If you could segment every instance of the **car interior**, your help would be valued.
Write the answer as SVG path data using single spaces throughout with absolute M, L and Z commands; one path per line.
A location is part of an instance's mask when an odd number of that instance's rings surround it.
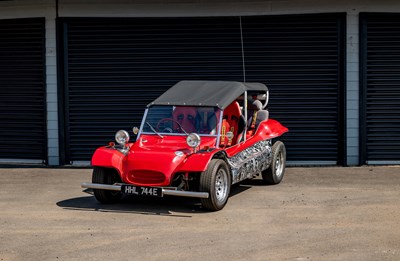
M 269 114 L 267 108 L 268 98 L 268 94 L 253 93 L 249 93 L 247 101 L 247 121 L 245 120 L 244 105 L 244 97 L 240 96 L 237 100 L 234 101 L 223 110 L 220 144 L 221 147 L 229 147 L 239 143 L 244 140 L 244 134 L 247 139 L 254 135 L 261 121 L 268 120 Z M 174 106 L 170 114 L 173 119 L 169 123 L 157 124 L 157 131 L 167 131 L 172 133 L 176 132 L 179 133 L 184 131 L 188 133 L 195 132 L 201 134 L 207 134 L 216 135 L 218 128 L 221 110 L 212 107 Z M 168 117 L 163 119 L 168 121 Z

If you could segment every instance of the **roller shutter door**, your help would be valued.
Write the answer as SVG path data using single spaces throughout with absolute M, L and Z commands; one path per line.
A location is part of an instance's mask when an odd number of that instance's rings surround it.
M 114 132 L 121 128 L 129 130 L 134 126 L 139 126 L 146 105 L 171 86 L 181 80 L 243 80 L 239 17 L 226 17 L 224 18 L 165 18 L 109 19 L 67 19 L 63 22 L 65 66 L 64 71 L 64 86 L 66 101 L 65 130 L 66 128 L 64 164 L 68 164 L 79 161 L 89 161 L 95 148 L 113 140 Z
M 323 15 L 285 16 L 276 17 L 272 16 L 242 17 L 243 27 L 246 75 L 246 81 L 258 81 L 266 83 L 270 90 L 270 101 L 269 105 L 270 117 L 277 119 L 289 128 L 289 133 L 285 134 L 284 140 L 287 147 L 288 161 L 301 164 L 343 164 L 344 131 L 343 122 L 344 58 L 345 20 L 342 14 L 327 14 Z
M 378 164 L 400 164 L 400 14 L 360 14 L 361 22 L 361 72 L 362 90 L 361 143 L 361 163 Z
M 0 20 L 0 160 L 5 161 L 17 159 L 18 160 L 41 163 L 46 161 L 46 131 L 45 108 L 45 87 L 44 58 L 44 19 L 16 19 L 14 20 Z
M 63 162 L 67 164 L 79 161 L 88 161 L 95 148 L 113 139 L 113 135 L 117 129 L 129 129 L 133 126 L 139 126 L 145 105 L 179 80 L 229 80 L 244 81 L 243 58 L 245 63 L 247 81 L 259 81 L 267 84 L 271 90 L 270 115 L 291 128 L 285 139 L 288 149 L 288 160 L 295 163 L 316 164 L 343 164 L 343 96 L 344 16 L 339 14 L 323 15 L 194 18 L 141 18 L 119 19 L 67 19 L 63 20 L 65 66 L 64 70 L 65 112 L 65 153 Z M 242 51 L 240 20 L 242 22 L 244 47 Z

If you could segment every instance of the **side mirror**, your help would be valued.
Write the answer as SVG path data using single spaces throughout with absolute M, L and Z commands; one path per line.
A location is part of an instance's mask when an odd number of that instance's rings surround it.
M 137 127 L 133 127 L 132 132 L 133 130 L 133 134 L 137 135 L 139 131 L 139 128 Z

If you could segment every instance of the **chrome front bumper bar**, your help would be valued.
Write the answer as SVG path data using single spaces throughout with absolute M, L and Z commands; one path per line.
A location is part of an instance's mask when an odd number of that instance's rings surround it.
M 164 195 L 168 195 L 185 197 L 204 198 L 208 198 L 210 193 L 204 192 L 185 191 L 162 188 L 162 194 Z M 121 185 L 116 184 L 114 185 L 101 184 L 84 182 L 85 183 L 81 183 L 81 187 L 83 188 L 98 189 L 108 190 L 117 191 L 121 191 Z M 126 184 L 129 185 L 131 184 Z

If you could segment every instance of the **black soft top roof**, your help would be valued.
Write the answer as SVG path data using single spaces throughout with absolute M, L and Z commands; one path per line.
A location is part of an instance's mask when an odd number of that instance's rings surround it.
M 264 84 L 258 83 L 248 83 L 229 81 L 180 81 L 147 106 L 158 105 L 194 106 L 215 106 L 224 109 L 246 91 L 263 91 L 267 92 L 268 88 Z

